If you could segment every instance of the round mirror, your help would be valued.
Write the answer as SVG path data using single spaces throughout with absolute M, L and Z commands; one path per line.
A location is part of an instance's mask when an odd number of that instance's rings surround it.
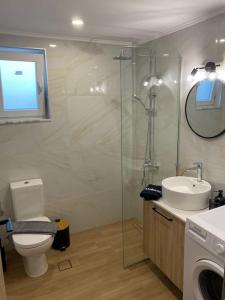
M 201 137 L 206 138 L 213 138 L 219 136 L 225 132 L 225 82 L 218 79 L 213 80 L 205 79 L 198 82 L 193 86 L 188 95 L 186 100 L 185 111 L 187 121 L 189 126 L 194 133 Z

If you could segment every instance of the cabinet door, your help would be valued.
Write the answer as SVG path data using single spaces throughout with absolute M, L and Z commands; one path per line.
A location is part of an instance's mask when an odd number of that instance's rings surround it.
M 183 268 L 184 246 L 184 224 L 176 218 L 167 212 L 152 203 L 148 202 L 144 206 L 145 213 L 144 217 L 147 219 L 144 223 L 146 231 L 144 235 L 144 247 L 146 255 L 156 264 L 159 268 L 178 288 L 182 290 L 183 282 Z
M 143 224 L 144 240 L 144 252 L 146 256 L 146 257 L 150 258 L 155 264 L 156 250 L 156 245 L 155 247 L 156 242 L 155 237 L 156 239 L 155 224 L 155 220 L 154 216 L 153 209 L 155 206 L 149 201 L 144 201 L 144 220 Z
M 4 279 L 2 267 L 1 257 L 1 253 L 0 256 L 0 300 L 6 300 L 6 295 L 5 288 Z

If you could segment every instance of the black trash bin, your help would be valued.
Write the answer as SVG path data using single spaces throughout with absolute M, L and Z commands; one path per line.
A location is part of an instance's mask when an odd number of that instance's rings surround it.
M 68 221 L 61 219 L 56 219 L 55 221 L 57 228 L 57 232 L 54 239 L 52 247 L 53 249 L 63 251 L 70 246 L 70 240 L 69 225 Z

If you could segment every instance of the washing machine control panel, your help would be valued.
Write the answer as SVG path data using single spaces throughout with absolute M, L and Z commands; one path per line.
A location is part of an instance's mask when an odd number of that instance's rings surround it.
M 197 224 L 188 220 L 186 226 L 186 234 L 188 235 L 202 246 L 213 253 L 217 255 L 223 259 L 225 259 L 225 240 L 222 240 L 213 234 Z
M 187 225 L 189 225 L 188 228 L 190 233 L 192 233 L 197 239 L 199 236 L 199 239 L 206 240 L 207 236 L 207 231 L 202 228 L 196 224 L 191 222 Z
M 213 249 L 216 253 L 217 254 L 225 254 L 225 242 L 221 241 L 217 239 L 214 239 L 213 242 Z

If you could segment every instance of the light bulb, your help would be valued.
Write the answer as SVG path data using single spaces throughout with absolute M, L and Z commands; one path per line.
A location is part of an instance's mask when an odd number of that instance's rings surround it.
M 207 73 L 204 71 L 200 70 L 194 77 L 194 80 L 197 81 L 203 80 L 207 78 Z
M 72 24 L 75 26 L 79 27 L 83 26 L 84 22 L 81 18 L 77 18 L 73 20 L 72 19 Z
M 221 81 L 225 81 L 225 72 L 224 72 L 220 70 L 218 72 L 218 79 L 223 80 Z
M 214 80 L 218 77 L 217 76 L 216 72 L 212 72 L 210 73 L 209 73 L 208 77 L 210 80 Z

